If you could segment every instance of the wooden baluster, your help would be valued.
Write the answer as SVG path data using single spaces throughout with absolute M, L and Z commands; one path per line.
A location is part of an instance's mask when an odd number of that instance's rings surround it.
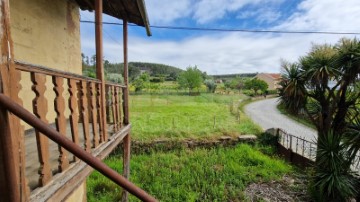
M 107 85 L 106 84 L 105 91 L 106 97 L 105 95 L 106 101 L 106 119 L 107 123 L 111 123 L 110 117 L 112 116 L 110 116 L 111 110 L 111 103 L 112 105 L 111 101 L 112 101 L 110 94 L 110 87 L 111 86 Z
M 81 119 L 83 126 L 84 143 L 84 147 L 85 151 L 90 152 L 91 150 L 90 138 L 89 131 L 89 120 L 88 109 L 87 90 L 87 83 L 85 80 L 81 80 L 80 83 L 80 97 L 81 107 L 80 111 L 82 115 L 81 114 Z
M 36 116 L 44 122 L 47 123 L 49 122 L 46 119 L 47 109 L 48 111 L 47 101 L 45 97 L 46 85 L 45 87 L 46 79 L 45 75 L 38 74 L 31 72 L 31 80 L 33 84 L 32 89 L 36 95 L 33 101 L 33 111 Z M 48 138 L 41 133 L 35 129 L 39 160 L 40 164 L 39 173 L 40 176 L 39 181 L 39 185 L 42 186 L 46 185 L 50 181 L 52 177 L 49 161 L 49 145 Z
M 116 107 L 115 92 L 115 88 L 114 86 L 110 86 L 111 94 L 110 93 L 111 103 L 112 117 L 113 127 L 113 131 L 115 132 L 117 131 L 117 127 L 116 112 Z
M 119 119 L 119 87 L 115 87 L 114 89 L 115 105 L 115 109 L 114 114 L 115 114 L 114 118 L 115 116 L 116 131 L 119 131 L 120 130 Z
M 101 98 L 101 85 L 102 84 L 98 83 L 96 85 L 96 104 L 97 114 L 97 118 L 99 126 L 99 133 L 100 137 L 99 139 L 100 143 L 104 142 L 105 140 L 104 136 L 103 135 L 103 131 L 102 133 L 103 129 L 102 120 L 104 117 L 101 116 L 101 104 L 100 106 Z
M 57 116 L 55 119 L 56 128 L 62 135 L 66 137 L 66 119 L 64 114 L 65 110 L 65 100 L 63 96 L 64 89 L 63 86 L 64 83 L 63 78 L 54 76 L 53 75 L 52 80 L 54 85 L 53 89 L 56 95 L 54 102 L 54 108 L 56 112 Z M 69 166 L 68 155 L 66 150 L 59 145 L 58 147 L 59 151 L 59 156 L 58 160 L 59 164 L 58 166 L 59 172 L 62 172 L 66 170 Z
M 94 82 L 90 82 L 88 86 L 89 86 L 90 99 L 90 103 L 91 117 L 92 122 L 93 140 L 93 147 L 96 148 L 99 144 L 99 136 L 97 124 L 98 124 L 96 104 L 96 89 L 95 84 Z
M 119 93 L 119 111 L 118 109 L 119 115 L 119 128 L 121 128 L 123 124 L 123 103 L 124 105 L 123 100 L 123 89 L 125 88 L 120 88 Z
M 69 101 L 69 106 L 71 114 L 70 115 L 70 122 L 72 137 L 72 141 L 76 144 L 78 145 L 79 143 L 78 130 L 78 124 L 79 116 L 78 111 L 77 92 L 76 80 L 70 79 L 68 79 L 68 90 L 70 94 Z M 79 160 L 78 158 L 74 156 L 74 161 L 78 161 Z

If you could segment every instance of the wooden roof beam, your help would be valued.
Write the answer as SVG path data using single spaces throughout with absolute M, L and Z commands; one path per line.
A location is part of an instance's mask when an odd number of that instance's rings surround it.
M 146 31 L 148 36 L 151 36 L 152 35 L 150 27 L 150 25 L 147 13 L 146 8 L 144 1 L 145 0 L 137 0 L 137 5 L 138 3 L 140 13 L 144 23 Z

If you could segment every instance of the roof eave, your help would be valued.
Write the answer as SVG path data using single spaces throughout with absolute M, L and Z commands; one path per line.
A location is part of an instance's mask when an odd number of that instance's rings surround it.
M 151 29 L 150 30 L 150 25 L 147 13 L 145 4 L 143 0 L 137 0 L 138 6 L 139 6 L 139 10 L 143 20 L 146 31 L 148 36 L 152 36 Z

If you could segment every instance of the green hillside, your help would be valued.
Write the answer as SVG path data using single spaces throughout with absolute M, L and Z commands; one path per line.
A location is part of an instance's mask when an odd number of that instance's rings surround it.
M 176 80 L 177 76 L 184 70 L 173 66 L 162 64 L 143 62 L 129 62 L 128 67 L 129 65 L 129 77 L 131 81 L 138 77 L 142 72 L 146 72 L 152 77 L 163 77 L 167 80 Z M 104 63 L 105 73 L 108 78 L 106 79 L 115 82 L 122 82 L 122 75 L 124 67 L 124 63 L 112 63 L 105 59 Z M 95 77 L 96 73 L 95 68 L 95 63 L 88 60 L 83 60 L 83 75 L 91 77 Z

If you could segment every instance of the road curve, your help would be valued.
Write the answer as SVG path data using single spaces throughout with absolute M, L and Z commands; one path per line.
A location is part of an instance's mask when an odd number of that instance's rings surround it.
M 253 121 L 259 125 L 265 130 L 271 128 L 281 128 L 291 134 L 296 136 L 305 138 L 306 140 L 313 141 L 317 136 L 316 130 L 315 130 L 295 121 L 280 113 L 276 106 L 277 106 L 278 102 L 278 98 L 274 98 L 270 99 L 267 99 L 253 102 L 245 106 L 245 112 Z

